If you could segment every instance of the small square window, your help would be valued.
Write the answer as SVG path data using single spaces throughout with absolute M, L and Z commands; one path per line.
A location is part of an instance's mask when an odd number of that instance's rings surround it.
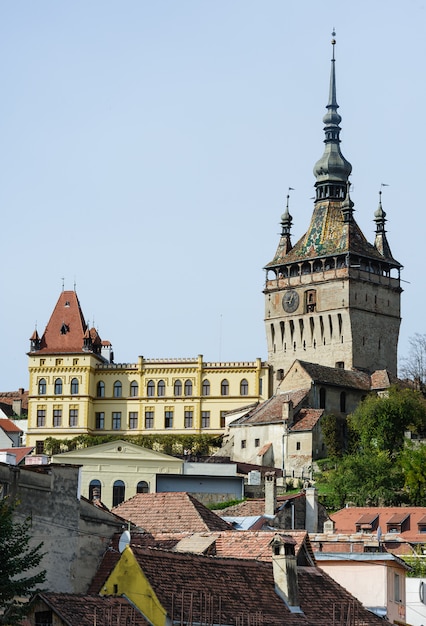
M 244 449 L 246 448 L 246 440 L 241 440 L 241 448 Z
M 255 447 L 259 447 L 260 445 L 260 440 L 261 439 L 257 438 L 255 440 Z

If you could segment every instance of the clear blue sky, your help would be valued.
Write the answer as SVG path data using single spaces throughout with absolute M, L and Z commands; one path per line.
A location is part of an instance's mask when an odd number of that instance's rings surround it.
M 135 362 L 138 357 L 193 357 L 200 353 L 208 360 L 250 360 L 267 355 L 263 319 L 263 266 L 272 259 L 277 245 L 287 189 L 292 186 L 293 241 L 306 232 L 313 206 L 313 166 L 323 151 L 322 119 L 327 101 L 333 26 L 337 33 L 337 95 L 342 117 L 342 153 L 353 165 L 352 184 L 357 220 L 370 242 L 374 239 L 373 216 L 381 183 L 385 183 L 383 202 L 392 254 L 404 265 L 400 356 L 406 355 L 408 337 L 425 332 L 424 253 L 426 248 L 424 232 L 426 4 L 423 0 L 335 2 L 268 0 L 17 0 L 0 2 L 0 187 L 2 268 L 0 273 L 2 300 L 0 327 L 2 343 L 0 390 L 28 388 L 27 353 L 35 323 L 42 334 L 63 285 L 72 290 L 75 281 L 84 314 L 113 345 L 117 362 Z

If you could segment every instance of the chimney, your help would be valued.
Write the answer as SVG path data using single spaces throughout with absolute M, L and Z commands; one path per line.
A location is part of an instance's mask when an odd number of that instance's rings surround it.
M 305 522 L 305 528 L 308 533 L 316 533 L 318 530 L 318 495 L 317 490 L 313 487 L 309 487 L 305 489 L 305 505 L 306 509 Z
M 296 542 L 292 537 L 277 533 L 270 543 L 272 550 L 273 573 L 276 593 L 282 598 L 292 613 L 302 613 L 299 602 L 297 572 L 297 565 L 295 553 L 295 548 Z
M 291 400 L 287 399 L 283 401 L 282 410 L 282 417 L 284 421 L 286 421 L 288 426 L 292 425 L 293 423 L 293 403 Z
M 276 508 L 276 483 L 275 472 L 265 472 L 265 481 L 264 485 L 265 491 L 265 515 L 269 517 L 274 517 Z

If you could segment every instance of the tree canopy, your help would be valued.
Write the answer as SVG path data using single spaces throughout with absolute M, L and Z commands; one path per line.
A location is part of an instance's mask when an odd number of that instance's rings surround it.
M 422 432 L 426 423 L 426 403 L 421 393 L 410 389 L 402 389 L 392 385 L 386 395 L 380 396 L 372 395 L 367 397 L 348 418 L 349 428 L 354 435 L 352 444 L 357 452 L 384 451 L 393 456 L 404 448 L 405 434 L 408 430 L 416 434 Z
M 25 611 L 25 606 L 20 599 L 32 595 L 36 587 L 44 582 L 46 574 L 45 570 L 39 570 L 35 573 L 28 574 L 39 566 L 43 558 L 42 543 L 31 548 L 30 523 L 28 519 L 21 523 L 13 522 L 14 506 L 6 497 L 0 501 L 0 624 L 10 625 L 19 623 Z
M 426 402 L 421 393 L 414 390 L 395 386 L 390 388 L 387 394 L 382 396 L 372 395 L 367 397 L 348 418 L 348 445 L 344 454 L 336 454 L 338 447 L 332 447 L 335 453 L 332 468 L 323 472 L 319 479 L 319 484 L 326 486 L 330 507 L 340 508 L 349 502 L 359 506 L 380 506 L 404 504 L 419 505 L 426 505 L 426 446 L 418 439 L 413 441 L 406 437 L 407 430 L 416 435 L 421 435 L 425 431 L 426 419 Z M 333 422 L 330 418 L 327 428 L 332 430 Z

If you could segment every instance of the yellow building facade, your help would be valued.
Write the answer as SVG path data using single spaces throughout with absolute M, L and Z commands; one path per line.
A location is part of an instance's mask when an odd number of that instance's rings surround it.
M 95 435 L 100 434 L 130 435 L 163 433 L 196 434 L 220 434 L 225 430 L 226 412 L 267 399 L 269 392 L 269 367 L 259 359 L 248 362 L 204 362 L 202 354 L 194 358 L 172 359 L 146 359 L 140 356 L 135 364 L 114 364 L 110 342 L 101 340 L 95 328 L 89 329 L 85 323 L 77 296 L 74 291 L 63 291 L 41 338 L 36 331 L 31 338 L 31 347 L 29 355 L 29 388 L 27 445 L 36 447 L 38 453 L 43 452 L 43 442 L 47 437 L 68 438 L 82 434 Z

